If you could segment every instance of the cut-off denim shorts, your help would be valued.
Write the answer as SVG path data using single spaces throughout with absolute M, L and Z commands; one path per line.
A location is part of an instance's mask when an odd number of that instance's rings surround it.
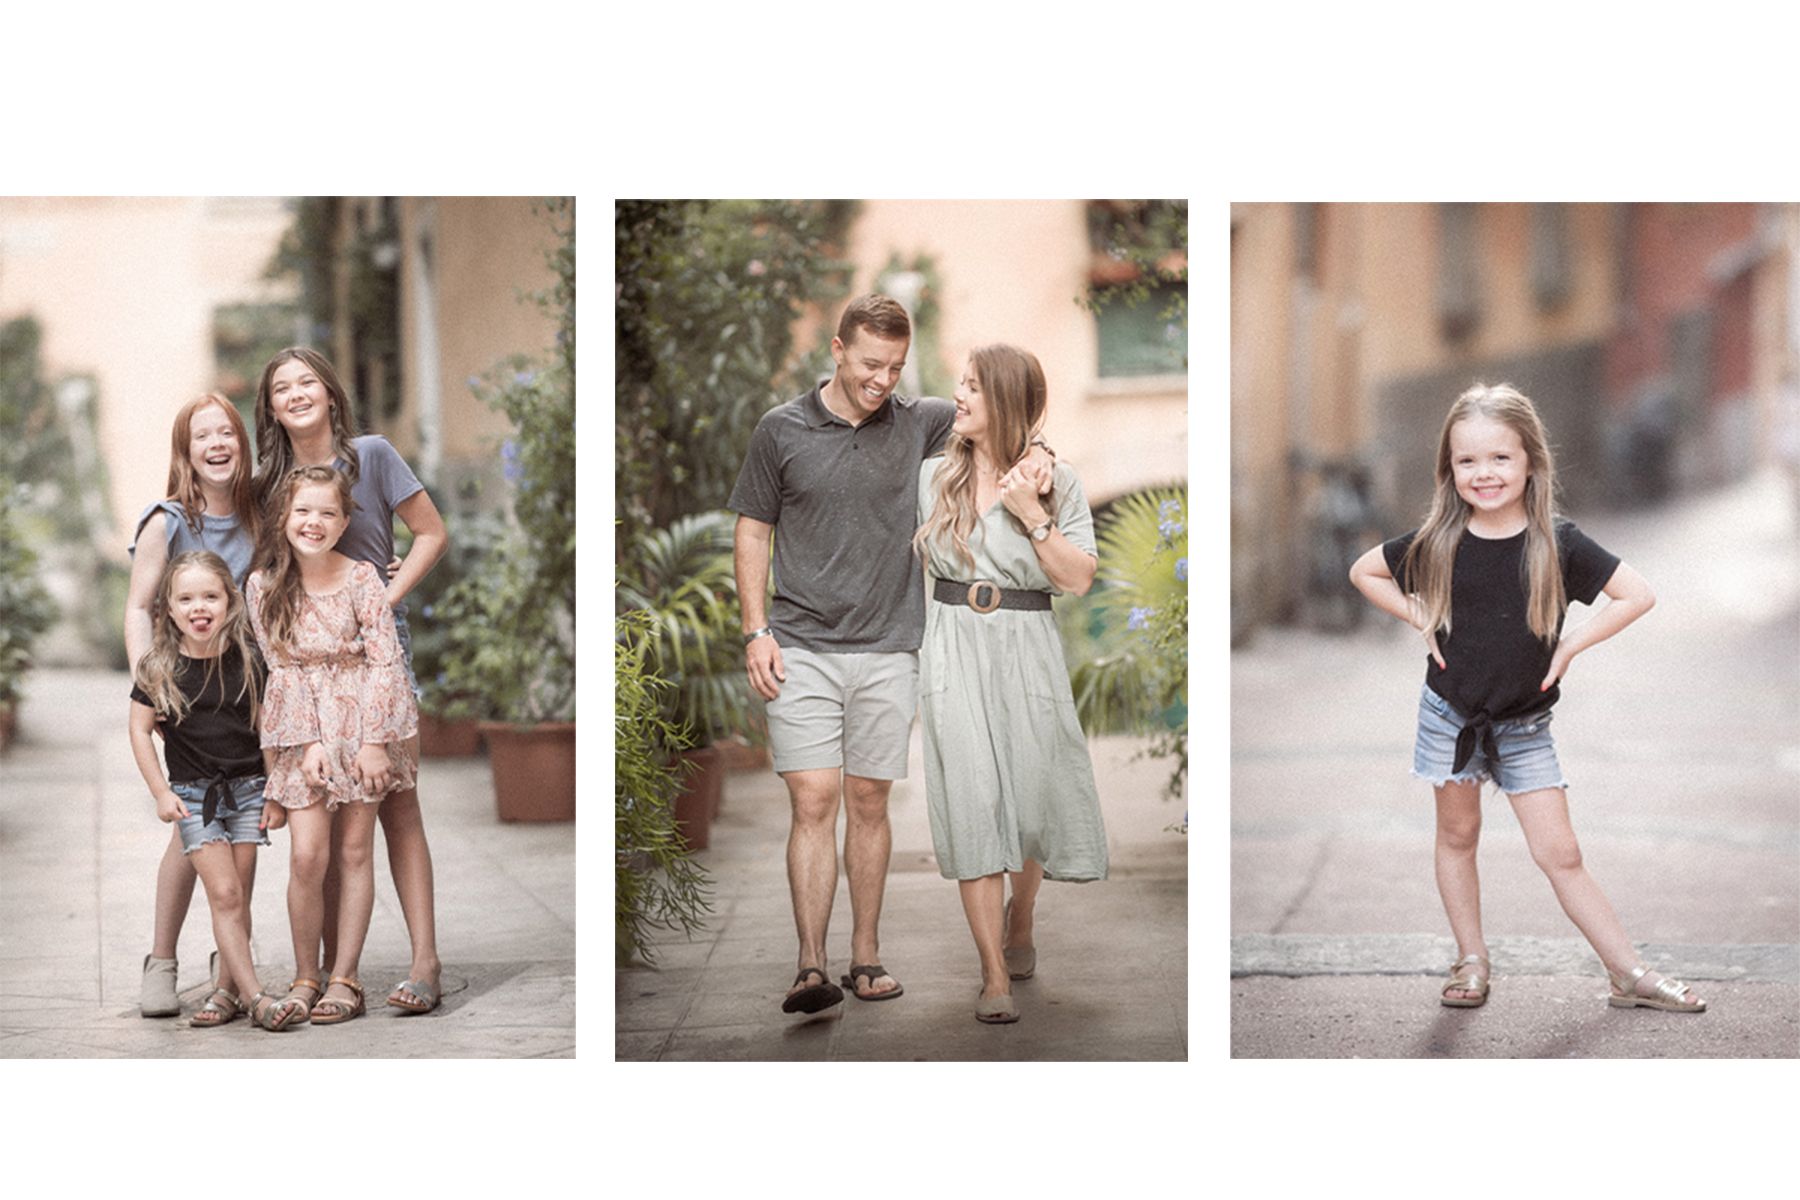
M 1544 712 L 1521 719 L 1493 722 L 1492 733 L 1499 761 L 1491 761 L 1486 749 L 1479 744 L 1462 772 L 1453 772 L 1457 738 L 1467 721 L 1445 700 L 1427 686 L 1422 689 L 1412 775 L 1436 786 L 1449 782 L 1493 780 L 1500 789 L 1512 796 L 1544 788 L 1564 788 L 1568 786 L 1559 764 L 1550 727 L 1552 713 Z
M 397 636 L 410 685 L 416 700 L 422 699 L 422 691 L 413 667 L 413 661 L 410 630 L 408 622 L 408 607 L 403 601 L 392 609 L 396 624 Z
M 192 815 L 176 821 L 185 854 L 190 854 L 211 842 L 265 845 L 271 844 L 266 832 L 259 828 L 262 814 L 265 776 L 259 775 L 235 777 L 230 782 L 231 794 L 228 801 L 219 805 L 210 824 L 203 822 L 203 809 L 209 781 L 171 782 L 171 787 Z

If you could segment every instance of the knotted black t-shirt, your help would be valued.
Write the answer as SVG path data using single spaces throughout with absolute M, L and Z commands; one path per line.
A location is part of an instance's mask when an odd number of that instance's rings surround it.
M 1439 633 L 1438 646 L 1446 665 L 1441 669 L 1427 652 L 1426 683 L 1484 736 L 1489 723 L 1517 719 L 1549 710 L 1560 696 L 1559 683 L 1542 692 L 1538 688 L 1550 669 L 1554 646 L 1533 635 L 1527 619 L 1528 589 L 1523 568 L 1526 535 L 1523 531 L 1506 539 L 1486 539 L 1466 531 L 1456 549 L 1452 576 L 1451 633 Z M 1622 561 L 1583 534 L 1571 521 L 1559 520 L 1556 525 L 1557 550 L 1567 600 L 1591 605 Z M 1401 565 L 1417 530 L 1382 544 L 1387 566 L 1403 592 L 1413 593 L 1412 582 Z
M 161 720 L 168 774 L 171 783 L 200 782 L 222 777 L 240 777 L 264 773 L 258 733 L 250 721 L 249 693 L 240 696 L 243 680 L 243 662 L 235 647 L 226 650 L 218 661 L 209 687 L 206 683 L 208 661 L 180 655 L 176 685 L 189 702 L 188 712 L 178 724 Z M 148 695 L 134 683 L 130 698 L 147 707 L 154 707 Z M 255 667 L 259 681 L 266 676 L 259 655 Z

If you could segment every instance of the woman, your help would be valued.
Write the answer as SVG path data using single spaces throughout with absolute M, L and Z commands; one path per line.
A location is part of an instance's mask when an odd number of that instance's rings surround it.
M 1097 567 L 1090 512 L 1075 472 L 1058 463 L 1048 495 L 1039 496 L 1039 470 L 1027 462 L 1007 472 L 999 465 L 1019 461 L 1046 411 L 1046 383 L 1036 357 L 1015 347 L 995 344 L 973 351 L 955 394 L 956 417 L 943 455 L 922 464 L 919 527 L 914 542 L 932 579 L 921 662 L 921 701 L 927 798 L 936 853 L 942 875 L 959 880 L 962 903 L 980 956 L 982 983 L 974 1013 L 984 1023 L 1007 1023 L 1019 1019 L 1009 983 L 1035 974 L 1034 909 L 1040 882 L 1101 880 L 1107 874 L 1107 848 L 1090 758 L 1076 714 L 1050 597 L 1059 592 L 1087 593 Z M 1011 876 L 1011 901 L 1005 900 L 1005 876 Z
M 293 467 L 334 466 L 350 479 L 356 508 L 337 547 L 341 554 L 373 564 L 383 579 L 410 676 L 412 655 L 403 598 L 422 580 L 448 548 L 448 536 L 441 516 L 420 482 L 392 445 L 379 436 L 357 436 L 348 397 L 328 359 L 309 348 L 287 348 L 273 357 L 261 373 L 257 402 L 257 501 L 265 509 Z M 430 1012 L 439 1002 L 441 969 L 436 947 L 433 870 L 416 787 L 389 795 L 379 806 L 379 820 L 388 847 L 389 863 L 409 933 L 412 956 L 408 977 L 394 987 L 386 1003 L 407 1013 Z M 335 873 L 328 872 L 325 884 L 325 962 L 334 958 L 337 896 Z M 281 535 L 279 522 L 265 521 L 265 535 L 258 547 L 258 566 L 272 565 Z M 395 570 L 392 522 L 396 514 L 413 534 L 412 549 Z M 325 1000 L 350 1003 L 355 997 L 327 990 Z M 410 743 L 411 758 L 417 762 L 417 736 Z M 298 997 L 316 1003 L 320 996 Z

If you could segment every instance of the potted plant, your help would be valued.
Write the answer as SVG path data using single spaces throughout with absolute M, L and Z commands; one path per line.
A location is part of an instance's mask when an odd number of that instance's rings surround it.
M 501 538 L 505 526 L 492 513 L 456 517 L 449 550 L 408 597 L 413 666 L 421 694 L 419 702 L 420 752 L 423 757 L 469 757 L 480 753 L 479 698 L 452 682 L 448 655 L 451 633 L 450 615 L 443 607 L 443 599 L 459 583 L 480 573 L 485 560 Z
M 544 360 L 513 356 L 470 385 L 510 419 L 516 432 L 501 447 L 502 471 L 512 490 L 506 534 L 471 575 L 451 587 L 434 607 L 434 620 L 441 610 L 445 631 L 442 687 L 467 702 L 463 709 L 480 718 L 494 777 L 497 809 L 502 820 L 573 820 L 575 811 L 575 220 L 572 200 L 548 202 L 559 240 L 549 257 L 557 282 L 536 300 L 558 323 L 555 349 Z
M 22 679 L 32 662 L 31 649 L 34 642 L 55 620 L 57 609 L 36 575 L 37 555 L 24 544 L 14 518 L 19 498 L 10 479 L 0 476 L 0 751 L 8 747 L 14 734 Z
M 666 528 L 643 531 L 633 541 L 619 567 L 617 592 L 620 611 L 644 613 L 644 644 L 649 669 L 672 685 L 661 695 L 660 712 L 672 725 L 685 731 L 693 748 L 681 751 L 691 769 L 676 805 L 679 822 L 693 849 L 709 845 L 711 820 L 719 804 L 726 758 L 718 743 L 733 734 L 754 733 L 753 706 L 744 670 L 732 552 L 734 516 L 723 511 L 680 517 Z

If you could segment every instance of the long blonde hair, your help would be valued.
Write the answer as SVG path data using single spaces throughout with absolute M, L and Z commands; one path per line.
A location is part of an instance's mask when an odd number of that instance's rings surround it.
M 266 652 L 285 649 L 292 635 L 304 589 L 299 566 L 285 532 L 288 517 L 296 491 L 303 486 L 322 485 L 335 487 L 346 519 L 356 509 L 350 483 L 343 473 L 331 466 L 313 465 L 291 469 L 272 498 L 277 501 L 269 510 L 267 564 L 264 575 L 261 613 Z
M 180 502 L 185 512 L 186 522 L 195 533 L 200 533 L 206 506 L 204 493 L 191 461 L 191 428 L 195 415 L 206 407 L 215 405 L 224 411 L 238 443 L 238 454 L 229 488 L 236 517 L 253 542 L 259 534 L 260 516 L 253 498 L 252 482 L 254 453 L 245 424 L 235 406 L 220 392 L 207 392 L 187 402 L 177 413 L 171 429 L 171 458 L 166 490 L 166 498 Z
M 1478 416 L 1501 422 L 1519 435 L 1530 470 L 1525 484 L 1526 540 L 1522 566 L 1527 597 L 1526 618 L 1533 635 L 1552 645 L 1567 605 L 1556 545 L 1554 495 L 1554 462 L 1545 429 L 1531 401 L 1509 384 L 1477 384 L 1456 398 L 1443 424 L 1435 464 L 1435 488 L 1428 515 L 1404 556 L 1402 571 L 1422 605 L 1426 630 L 1451 632 L 1452 577 L 1456 549 L 1470 521 L 1471 508 L 1456 491 L 1451 451 L 1451 430 L 1460 422 Z
M 202 696 L 222 670 L 223 651 L 236 647 L 244 667 L 239 699 L 249 695 L 251 721 L 254 726 L 259 712 L 260 684 L 256 677 L 252 632 L 243 596 L 234 585 L 228 565 L 212 551 L 198 550 L 178 554 L 165 565 L 151 609 L 152 643 L 134 669 L 134 681 L 151 700 L 151 706 L 161 718 L 179 723 L 186 717 L 191 704 L 177 684 L 181 666 L 181 632 L 174 622 L 169 598 L 178 571 L 194 567 L 216 575 L 227 597 L 227 611 L 214 637 L 221 640 L 222 654 L 205 659 L 205 672 L 199 692 Z
M 1047 409 L 1047 383 L 1039 360 L 1029 352 L 1007 344 L 991 344 L 970 352 L 970 368 L 987 405 L 989 440 L 997 469 L 1009 468 L 1025 455 L 1033 435 L 1040 429 Z M 968 540 L 981 515 L 977 508 L 977 485 L 973 442 L 952 431 L 945 444 L 945 462 L 935 477 L 936 499 L 931 516 L 915 534 L 912 545 L 923 559 L 927 543 L 948 533 L 958 555 L 973 568 L 974 560 Z M 1048 511 L 1055 512 L 1053 494 L 1041 498 Z

